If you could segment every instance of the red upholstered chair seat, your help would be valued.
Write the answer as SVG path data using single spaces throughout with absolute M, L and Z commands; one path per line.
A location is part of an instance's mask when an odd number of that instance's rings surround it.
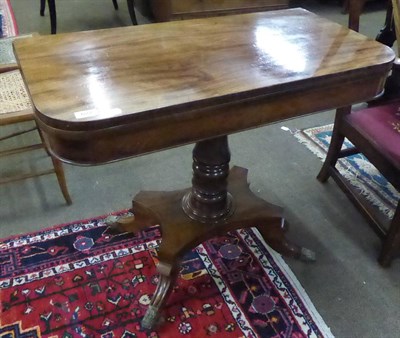
M 376 147 L 376 149 L 398 168 L 400 169 L 400 103 L 397 103 L 355 111 L 345 117 L 348 122 Z

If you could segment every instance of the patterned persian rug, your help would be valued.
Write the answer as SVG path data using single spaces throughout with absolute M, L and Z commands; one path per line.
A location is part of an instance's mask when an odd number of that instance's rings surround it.
M 168 300 L 163 326 L 152 332 L 143 332 L 139 324 L 148 306 L 158 278 L 155 267 L 160 234 L 157 226 L 145 230 L 135 235 L 129 234 L 107 235 L 104 216 L 62 225 L 35 233 L 4 239 L 0 243 L 0 337 L 46 337 L 50 338 L 87 337 L 131 337 L 209 337 L 304 337 L 333 337 L 293 274 L 280 257 L 265 245 L 259 233 L 252 229 L 242 230 L 209 240 L 186 255 L 181 266 L 180 276 Z
M 0 0 L 0 38 L 5 37 L 9 37 L 18 35 L 18 30 L 15 18 L 12 9 L 11 5 L 9 0 Z
M 376 206 L 385 214 L 389 217 L 393 217 L 394 211 L 400 196 L 397 191 L 362 154 L 356 154 L 339 160 L 337 167 L 341 174 L 369 200 L 372 204 Z M 294 134 L 299 141 L 304 144 L 315 154 L 322 160 L 324 160 L 330 143 L 332 132 L 333 124 L 296 131 Z M 344 147 L 350 147 L 353 145 L 346 139 Z

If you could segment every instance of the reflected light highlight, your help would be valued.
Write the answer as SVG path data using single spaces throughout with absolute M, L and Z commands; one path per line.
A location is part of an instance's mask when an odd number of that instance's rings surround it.
M 98 80 L 98 76 L 95 74 L 90 74 L 88 77 L 88 87 L 92 101 L 95 106 L 96 110 L 107 110 L 111 109 L 111 108 L 108 96 L 101 83 L 102 82 Z
M 258 26 L 255 31 L 255 43 L 263 63 L 271 63 L 271 60 L 275 64 L 284 68 L 292 72 L 303 72 L 306 67 L 306 59 L 303 50 L 296 44 L 289 42 L 277 29 L 273 29 L 263 26 Z
M 112 107 L 110 101 L 107 91 L 104 88 L 101 81 L 98 79 L 99 75 L 95 74 L 90 74 L 87 79 L 87 86 L 89 90 L 91 100 L 94 106 L 93 109 L 88 110 L 75 113 L 75 118 L 90 118 L 88 117 L 105 118 L 119 115 L 122 113 L 121 109 Z

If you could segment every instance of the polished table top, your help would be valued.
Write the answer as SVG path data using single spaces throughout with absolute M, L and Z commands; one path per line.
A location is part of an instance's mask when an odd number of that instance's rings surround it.
M 54 153 L 68 161 L 85 164 L 101 163 L 234 132 L 295 116 L 367 100 L 381 92 L 394 57 L 391 49 L 357 33 L 302 9 L 285 10 L 173 22 L 37 37 L 15 41 L 14 47 L 23 75 L 37 113 L 38 121 L 49 137 Z M 95 156 L 88 154 L 90 149 L 104 145 L 119 136 L 124 146 Z M 160 139 L 146 144 L 139 140 L 145 136 Z M 77 147 L 85 148 L 86 154 L 76 152 Z M 131 134 L 137 132 L 137 139 Z M 62 145 L 65 140 L 71 143 Z

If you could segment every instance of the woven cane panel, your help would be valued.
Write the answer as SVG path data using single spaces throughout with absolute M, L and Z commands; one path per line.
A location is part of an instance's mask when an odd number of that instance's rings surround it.
M 19 70 L 0 74 L 0 114 L 4 114 L 23 110 L 28 109 L 32 107 L 30 101 L 29 97 L 24 84 Z

